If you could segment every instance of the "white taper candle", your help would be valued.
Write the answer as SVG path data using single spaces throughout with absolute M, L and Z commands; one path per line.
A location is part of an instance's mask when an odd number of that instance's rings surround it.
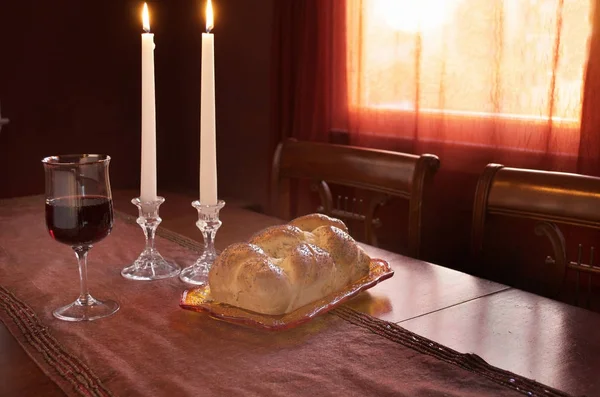
M 200 185 L 199 189 L 200 203 L 207 205 L 217 205 L 217 177 L 216 146 L 215 95 L 214 60 L 214 36 L 210 31 L 213 27 L 213 18 L 212 5 L 210 0 L 208 0 L 206 10 L 206 28 L 207 32 L 202 34 L 201 97 L 200 126 Z
M 156 126 L 155 103 L 154 51 L 154 35 L 150 31 L 149 17 L 147 5 L 144 2 L 143 17 L 143 25 L 145 33 L 142 34 L 142 68 L 141 72 L 142 78 L 142 118 L 141 122 L 142 130 L 141 159 L 140 194 L 140 198 L 142 202 L 147 202 L 156 200 L 157 196 L 157 185 L 156 180 L 157 176 L 156 155 Z

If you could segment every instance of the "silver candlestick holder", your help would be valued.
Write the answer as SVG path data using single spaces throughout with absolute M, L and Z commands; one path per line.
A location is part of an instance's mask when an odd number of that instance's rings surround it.
M 198 210 L 198 219 L 196 225 L 203 235 L 204 243 L 204 248 L 203 252 L 193 265 L 187 267 L 182 270 L 179 277 L 183 281 L 187 283 L 199 285 L 204 285 L 208 283 L 208 274 L 217 256 L 217 253 L 214 246 L 214 242 L 215 236 L 222 223 L 219 218 L 219 211 L 224 207 L 225 203 L 223 200 L 219 200 L 216 205 L 204 205 L 197 200 L 192 202 L 192 206 Z
M 155 247 L 155 232 L 162 220 L 159 215 L 159 206 L 166 200 L 162 197 L 157 197 L 155 201 L 142 202 L 139 197 L 132 199 L 132 203 L 138 207 L 139 211 L 139 216 L 136 221 L 141 227 L 144 233 L 146 241 L 145 248 L 133 264 L 121 270 L 121 274 L 124 278 L 135 280 L 154 280 L 173 277 L 179 274 L 181 270 L 176 263 L 165 260 Z

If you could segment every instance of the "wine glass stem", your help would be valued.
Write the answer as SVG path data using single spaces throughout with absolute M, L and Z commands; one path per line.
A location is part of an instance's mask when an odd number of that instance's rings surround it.
M 87 268 L 87 255 L 92 246 L 82 246 L 80 247 L 74 247 L 75 254 L 77 258 L 79 267 L 80 283 L 80 295 L 78 299 L 80 304 L 86 306 L 90 302 L 92 298 L 88 291 Z

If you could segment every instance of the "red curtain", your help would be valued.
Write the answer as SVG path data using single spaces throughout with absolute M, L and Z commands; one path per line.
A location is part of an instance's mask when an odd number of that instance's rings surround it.
M 346 103 L 346 86 L 338 83 L 345 80 L 345 27 L 346 21 L 345 2 L 338 0 L 275 0 L 274 5 L 272 92 L 272 153 L 279 141 L 288 138 L 325 142 L 330 141 L 334 107 L 334 103 Z M 319 202 L 310 194 L 310 187 L 307 181 L 293 181 L 291 188 L 291 203 L 292 215 L 314 211 Z M 276 208 L 270 208 L 270 214 L 280 214 Z
M 589 54 L 586 71 L 583 98 L 582 116 L 581 125 L 581 142 L 579 150 L 578 163 L 578 172 L 584 174 L 600 176 L 600 0 L 594 0 L 593 25 L 592 34 L 590 38 Z
M 600 52 L 599 21 L 589 0 L 521 1 L 496 2 L 473 0 L 307 0 L 279 0 L 275 2 L 273 124 L 277 139 L 288 137 L 353 144 L 419 154 L 428 152 L 440 156 L 442 166 L 434 181 L 435 200 L 424 210 L 423 242 L 427 260 L 460 268 L 468 258 L 472 204 L 476 182 L 486 164 L 496 162 L 509 166 L 564 171 L 600 175 Z
M 288 137 L 308 140 L 327 141 L 330 135 L 333 103 L 346 103 L 346 88 L 336 82 L 344 81 L 345 67 L 345 2 L 337 0 L 276 0 L 274 6 L 273 57 L 274 61 L 273 76 L 273 134 L 278 140 Z
M 600 140 L 592 133 L 600 121 L 594 109 L 600 70 L 600 44 L 594 29 L 587 60 L 586 25 L 580 19 L 593 11 L 587 0 L 544 2 L 481 2 L 474 0 L 424 0 L 417 3 L 404 0 L 278 0 L 274 5 L 273 127 L 277 140 L 286 137 L 324 141 L 337 140 L 341 136 L 355 145 L 387 148 L 412 152 L 433 152 L 441 156 L 449 167 L 465 170 L 495 161 L 523 167 L 594 173 L 593 167 L 600 167 L 600 155 L 593 155 Z M 584 72 L 586 85 L 581 91 Z

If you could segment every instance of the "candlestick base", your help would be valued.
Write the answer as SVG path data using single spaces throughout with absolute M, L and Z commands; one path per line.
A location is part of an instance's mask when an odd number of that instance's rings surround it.
M 225 204 L 224 200 L 219 200 L 216 205 L 205 205 L 197 201 L 192 202 L 192 206 L 198 210 L 198 219 L 196 225 L 203 235 L 204 241 L 204 251 L 194 264 L 182 270 L 179 277 L 184 282 L 197 285 L 203 285 L 208 284 L 208 274 L 217 256 L 217 253 L 214 246 L 214 241 L 216 233 L 222 223 L 219 218 L 219 211 Z
M 145 248 L 133 264 L 121 270 L 121 275 L 125 278 L 135 280 L 155 280 L 177 276 L 180 272 L 180 268 L 176 263 L 165 260 L 154 246 L 155 242 L 155 232 L 162 220 L 159 215 L 159 206 L 166 200 L 162 197 L 157 197 L 156 201 L 142 202 L 139 197 L 132 199 L 132 203 L 138 207 L 139 211 L 139 216 L 136 221 L 141 227 L 146 238 L 146 244 Z

